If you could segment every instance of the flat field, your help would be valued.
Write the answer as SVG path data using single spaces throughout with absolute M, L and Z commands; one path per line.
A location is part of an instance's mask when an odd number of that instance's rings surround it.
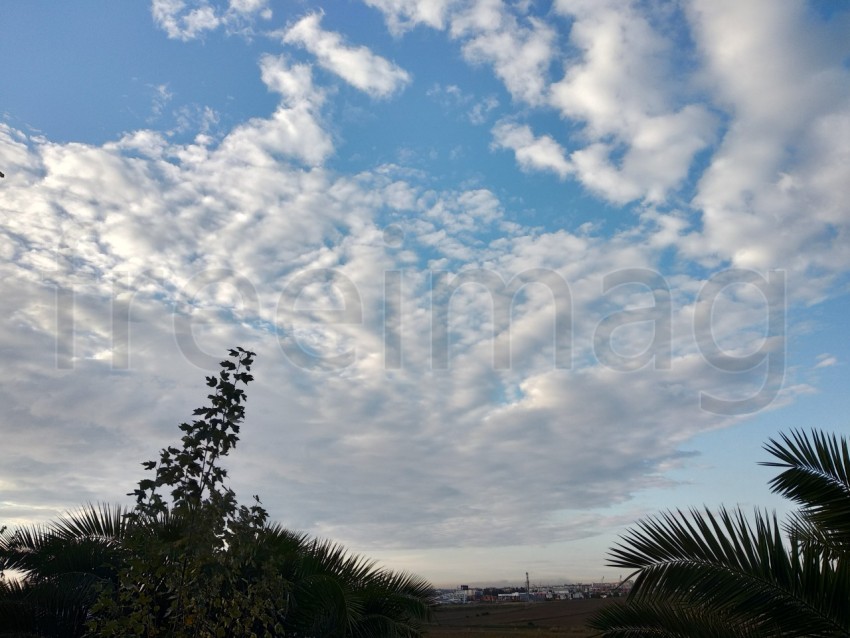
M 586 621 L 600 607 L 617 603 L 617 599 L 585 599 L 528 603 L 489 603 L 445 606 L 437 608 L 434 620 L 425 635 L 429 638 L 530 638 L 534 636 L 545 636 L 549 638 L 583 638 L 593 636 L 594 632 L 586 628 Z

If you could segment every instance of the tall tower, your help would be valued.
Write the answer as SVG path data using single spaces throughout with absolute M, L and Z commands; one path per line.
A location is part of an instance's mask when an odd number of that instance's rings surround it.
M 525 573 L 526 577 L 526 601 L 530 603 L 530 591 L 529 576 L 528 572 Z

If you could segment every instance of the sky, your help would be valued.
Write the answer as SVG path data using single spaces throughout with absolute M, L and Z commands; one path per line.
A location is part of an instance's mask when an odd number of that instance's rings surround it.
M 128 502 L 147 461 L 178 440 L 178 425 L 206 400 L 204 379 L 237 344 L 257 353 L 241 440 L 227 461 L 232 486 L 243 503 L 257 493 L 273 519 L 443 585 L 504 583 L 614 580 L 621 574 L 605 564 L 607 551 L 635 520 L 664 509 L 727 505 L 787 510 L 769 490 L 763 443 L 796 427 L 847 434 L 850 347 L 845 334 L 850 263 L 850 4 L 836 0 L 333 0 L 153 0 L 149 3 L 56 2 L 5 3 L 0 22 L 0 341 L 0 524 L 43 522 L 88 502 Z

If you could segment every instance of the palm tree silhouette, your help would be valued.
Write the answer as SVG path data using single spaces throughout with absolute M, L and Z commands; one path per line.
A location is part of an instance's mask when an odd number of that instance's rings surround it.
M 636 579 L 625 604 L 611 606 L 600 611 L 590 624 L 607 638 L 652 636 L 731 637 L 850 636 L 850 452 L 847 440 L 815 430 L 808 434 L 798 430 L 771 441 L 764 447 L 776 460 L 761 463 L 784 470 L 769 483 L 772 490 L 794 501 L 800 508 L 782 525 L 775 515 L 757 510 L 751 518 L 739 509 L 698 510 L 667 512 L 638 522 L 610 552 L 611 565 L 631 569 Z
M 287 588 L 276 604 L 281 635 L 368 638 L 411 637 L 420 635 L 434 599 L 431 583 L 413 575 L 380 568 L 372 561 L 346 551 L 341 545 L 328 541 L 320 541 L 271 523 L 264 528 L 251 555 L 261 569 L 271 565 Z M 0 580 L 0 636 L 53 636 L 73 638 L 85 635 L 101 590 L 117 587 L 120 569 L 130 559 L 126 544 L 132 529 L 122 507 L 87 505 L 44 526 L 33 526 L 0 532 L 0 570 L 15 570 L 19 578 Z M 146 525 L 146 533 L 173 539 L 176 548 L 185 538 L 177 520 L 164 518 L 155 525 Z M 204 618 L 204 624 L 214 628 L 217 618 Z M 162 591 L 153 594 L 167 599 L 174 592 Z M 209 635 L 199 626 L 197 636 Z

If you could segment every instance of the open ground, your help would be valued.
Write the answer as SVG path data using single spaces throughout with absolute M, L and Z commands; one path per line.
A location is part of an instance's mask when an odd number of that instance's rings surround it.
M 426 632 L 427 638 L 515 638 L 535 636 L 546 636 L 550 638 L 581 638 L 593 636 L 594 632 L 586 627 L 587 620 L 600 607 L 616 603 L 617 599 L 584 599 L 515 604 L 493 603 L 443 606 L 437 609 L 433 623 Z

